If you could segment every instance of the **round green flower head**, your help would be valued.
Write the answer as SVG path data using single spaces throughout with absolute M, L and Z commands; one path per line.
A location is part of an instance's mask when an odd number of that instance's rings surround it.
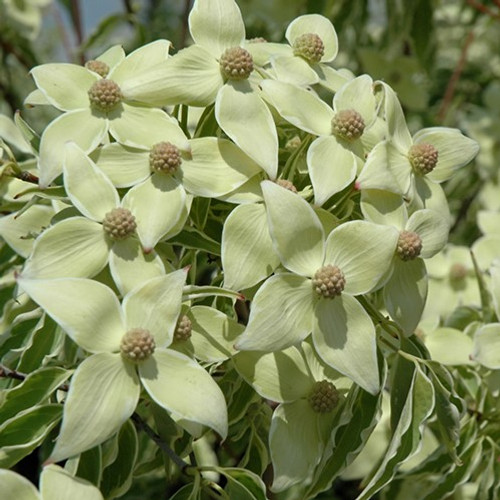
M 420 143 L 412 145 L 408 153 L 408 157 L 411 164 L 416 173 L 423 175 L 430 173 L 436 166 L 438 159 L 438 150 L 432 145 L 428 143 Z
M 121 355 L 126 359 L 133 362 L 139 362 L 148 359 L 153 353 L 155 349 L 155 345 L 154 338 L 148 330 L 140 328 L 135 328 L 128 331 L 122 338 L 120 348 Z
M 109 66 L 105 63 L 101 61 L 95 60 L 90 60 L 85 63 L 85 67 L 91 71 L 95 72 L 103 78 L 106 78 L 110 70 Z
M 224 77 L 230 80 L 243 80 L 248 79 L 254 68 L 251 54 L 246 50 L 240 47 L 231 47 L 233 48 L 226 49 L 219 60 L 221 71 Z
M 113 240 L 121 240 L 125 239 L 133 234 L 137 227 L 135 218 L 129 210 L 124 208 L 119 207 L 112 210 L 105 215 L 103 222 L 103 228 L 106 234 Z
M 336 113 L 332 120 L 332 133 L 336 136 L 347 141 L 353 141 L 359 138 L 363 134 L 365 127 L 365 123 L 361 115 L 355 109 L 344 109 L 346 110 L 341 110 Z
M 333 298 L 341 294 L 345 286 L 345 277 L 341 270 L 336 266 L 328 264 L 317 271 L 312 279 L 312 285 L 315 292 L 319 295 L 326 298 Z
M 180 317 L 177 323 L 176 328 L 174 332 L 174 341 L 187 341 L 191 337 L 192 331 L 192 322 L 186 314 Z
M 276 179 L 276 184 L 294 193 L 298 193 L 297 189 L 291 181 L 284 179 L 278 179 L 277 181 Z
M 412 260 L 416 258 L 420 255 L 422 248 L 422 242 L 420 237 L 417 233 L 409 231 L 404 230 L 400 232 L 397 247 L 396 254 L 404 261 Z
M 150 152 L 149 158 L 150 166 L 153 171 L 171 174 L 175 173 L 182 163 L 181 154 L 178 148 L 174 145 L 168 142 L 160 142 L 153 146 Z
M 91 87 L 88 92 L 90 103 L 93 108 L 103 112 L 108 112 L 112 110 L 122 101 L 123 97 L 120 87 L 113 80 L 103 79 L 96 81 Z
M 293 45 L 293 54 L 301 57 L 312 63 L 316 63 L 320 61 L 324 54 L 324 45 L 322 40 L 316 33 L 304 33 L 296 39 Z
M 315 412 L 320 413 L 327 413 L 332 411 L 337 407 L 340 397 L 339 393 L 334 384 L 326 380 L 323 380 L 315 383 L 313 388 L 308 397 L 308 401 Z

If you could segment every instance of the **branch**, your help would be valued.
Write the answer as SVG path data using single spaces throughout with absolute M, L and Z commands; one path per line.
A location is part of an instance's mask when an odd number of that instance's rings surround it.
M 467 0 L 467 3 L 473 8 L 480 12 L 489 16 L 493 18 L 493 19 L 500 20 L 500 13 L 496 12 L 488 7 L 489 6 L 484 5 L 481 3 L 474 0 Z M 496 5 L 500 7 L 500 1 L 496 0 L 494 0 Z
M 23 381 L 28 377 L 28 374 L 11 369 L 0 363 L 0 377 Z M 60 390 L 67 392 L 69 391 L 69 384 L 63 384 L 57 388 Z

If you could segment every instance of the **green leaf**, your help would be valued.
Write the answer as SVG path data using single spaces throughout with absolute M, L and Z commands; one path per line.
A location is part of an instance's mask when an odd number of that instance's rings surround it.
M 10 468 L 38 447 L 41 443 L 60 420 L 62 413 L 62 409 L 61 405 L 55 404 L 47 404 L 49 405 L 36 406 L 29 409 L 4 422 L 0 426 L 0 468 Z
M 65 469 L 72 473 L 72 474 L 88 481 L 96 486 L 99 486 L 102 476 L 102 471 L 103 463 L 101 446 L 98 445 L 67 461 L 65 465 Z M 74 473 L 68 466 L 74 461 L 76 471 Z
M 54 500 L 65 500 L 69 498 L 73 500 L 104 500 L 101 492 L 92 484 L 78 477 L 74 477 L 62 468 L 55 465 L 49 465 L 43 469 L 40 480 L 40 490 L 44 498 Z
M 100 353 L 87 358 L 80 364 L 72 378 L 68 395 L 64 407 L 64 416 L 60 432 L 50 459 L 55 462 L 78 454 L 100 444 L 117 432 L 122 424 L 131 416 L 136 407 L 139 397 L 140 387 L 134 365 L 123 360 L 120 354 Z
M 209 297 L 213 296 L 218 297 L 224 297 L 235 300 L 244 300 L 244 297 L 238 292 L 231 290 L 214 286 L 208 286 L 186 285 L 183 290 L 183 301 L 192 300 L 196 298 Z
M 216 383 L 208 373 L 193 360 L 182 354 L 172 350 L 162 349 L 157 349 L 151 358 L 140 364 L 138 368 L 141 380 L 148 393 L 156 403 L 168 411 L 173 419 L 192 434 L 192 429 L 201 430 L 199 425 L 205 425 L 213 429 L 224 439 L 227 434 L 227 411 L 224 396 Z M 195 431 L 195 435 L 199 433 Z
M 134 470 L 138 454 L 138 442 L 137 433 L 134 426 L 129 419 L 122 427 L 118 435 L 118 451 L 116 460 L 104 469 L 100 488 L 106 499 L 118 497 L 126 493 L 132 484 Z
M 263 181 L 261 185 L 265 201 L 268 217 L 269 231 L 276 250 L 284 266 L 293 272 L 303 276 L 311 277 L 322 266 L 324 251 L 324 232 L 320 221 L 310 205 L 302 198 L 296 194 L 270 181 Z
M 221 244 L 207 235 L 203 232 L 191 226 L 186 226 L 182 231 L 172 238 L 170 239 L 169 243 L 180 245 L 188 249 L 200 250 L 210 254 L 220 256 L 221 254 Z M 195 199 L 201 199 L 200 197 Z
M 279 258 L 274 249 L 269 231 L 265 206 L 261 204 L 246 204 L 236 207 L 226 219 L 222 235 L 222 262 L 224 273 L 224 285 L 231 289 L 240 290 L 252 287 L 272 273 L 280 263 Z
M 53 392 L 69 378 L 71 372 L 59 367 L 51 367 L 49 368 L 42 368 L 28 375 L 24 381 L 19 385 L 11 389 L 0 391 L 0 421 L 4 422 L 19 413 L 46 401 Z
M 229 485 L 233 484 L 237 481 L 244 490 L 235 490 L 238 491 L 243 491 L 250 494 L 247 500 L 266 500 L 265 485 L 258 475 L 242 468 L 230 467 L 218 467 L 216 470 L 227 478 Z M 235 499 L 241 497 L 234 496 Z M 246 497 L 242 497 L 242 499 Z
M 23 476 L 13 471 L 5 469 L 0 469 L 0 483 L 2 487 L 2 494 L 7 498 L 19 500 L 42 500 L 40 495 L 33 484 Z

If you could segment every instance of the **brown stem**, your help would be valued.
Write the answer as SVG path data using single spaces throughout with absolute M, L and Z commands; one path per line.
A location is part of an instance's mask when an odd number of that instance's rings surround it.
M 79 47 L 81 47 L 84 40 L 81 14 L 79 0 L 71 0 L 71 16 L 74 29 L 77 41 Z M 84 65 L 85 61 L 85 56 L 83 52 L 80 52 L 78 56 L 80 64 Z
M 462 48 L 460 57 L 448 83 L 437 117 L 437 121 L 442 123 L 445 119 L 454 96 L 456 85 L 464 68 L 468 50 L 475 36 L 473 31 L 471 30 L 468 34 Z
M 179 49 L 183 49 L 186 45 L 188 34 L 188 21 L 191 3 L 191 0 L 185 0 L 184 3 L 184 11 L 182 17 L 182 25 L 180 41 L 180 45 Z
M 0 363 L 0 377 L 13 379 L 23 381 L 27 378 L 28 374 L 11 369 Z M 63 384 L 57 388 L 66 392 L 70 389 L 68 384 Z
M 500 20 L 500 13 L 498 13 L 494 11 L 487 6 L 481 3 L 474 0 L 467 0 L 467 2 L 470 6 L 478 11 L 487 15 L 495 19 Z M 496 6 L 500 6 L 500 1 L 495 1 Z

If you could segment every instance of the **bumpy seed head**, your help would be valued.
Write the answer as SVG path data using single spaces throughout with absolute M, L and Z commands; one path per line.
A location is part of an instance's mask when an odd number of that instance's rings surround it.
M 420 255 L 422 248 L 422 242 L 420 237 L 417 233 L 409 231 L 404 230 L 400 232 L 397 247 L 396 254 L 404 261 L 412 260 L 416 258 Z
M 314 384 L 313 388 L 308 397 L 308 401 L 315 412 L 320 413 L 325 413 L 330 412 L 337 407 L 340 397 L 339 393 L 334 384 L 326 380 L 322 380 Z
M 341 294 L 344 289 L 346 281 L 344 275 L 340 269 L 336 266 L 328 264 L 317 271 L 312 279 L 312 285 L 315 292 L 319 295 L 326 298 L 333 298 Z
M 177 323 L 176 328 L 174 332 L 174 341 L 187 341 L 191 337 L 192 331 L 192 323 L 187 315 L 182 315 L 179 319 Z
M 332 133 L 336 136 L 347 141 L 353 141 L 362 136 L 365 128 L 365 122 L 361 115 L 355 109 L 344 109 L 346 110 L 341 110 L 336 113 L 332 120 Z
M 316 33 L 306 33 L 301 35 L 294 41 L 293 50 L 294 55 L 301 57 L 312 63 L 316 63 L 320 61 L 324 54 L 324 45 L 322 40 Z
M 150 151 L 149 160 L 151 169 L 157 172 L 161 172 L 169 174 L 174 174 L 182 163 L 181 154 L 178 148 L 174 145 L 168 142 L 161 142 L 154 145 Z
M 110 70 L 109 66 L 105 63 L 101 61 L 95 60 L 90 60 L 85 63 L 85 67 L 90 70 L 98 74 L 103 78 L 106 78 Z
M 226 78 L 230 80 L 243 80 L 248 79 L 254 68 L 252 56 L 248 51 L 240 47 L 233 47 L 226 50 L 221 56 L 219 61 L 222 74 Z
M 297 189 L 293 184 L 292 182 L 285 179 L 278 179 L 277 181 L 276 179 L 276 184 L 294 193 L 297 193 Z
M 452 282 L 458 282 L 464 280 L 468 273 L 467 267 L 460 263 L 454 263 L 451 267 L 449 273 L 449 277 Z
M 128 331 L 122 338 L 120 348 L 121 355 L 126 359 L 133 362 L 139 362 L 148 359 L 153 353 L 156 347 L 154 339 L 149 330 L 139 328 L 135 328 Z
M 408 153 L 408 157 L 411 164 L 416 173 L 423 175 L 430 173 L 436 166 L 438 159 L 438 150 L 432 145 L 428 143 L 420 143 L 412 145 Z
M 132 235 L 135 231 L 137 227 L 135 218 L 129 210 L 124 208 L 119 207 L 112 210 L 106 214 L 103 220 L 103 229 L 108 236 L 114 240 L 122 240 Z
M 122 101 L 123 97 L 120 87 L 112 80 L 102 79 L 95 82 L 88 91 L 89 100 L 93 108 L 103 112 L 108 112 L 112 110 Z

